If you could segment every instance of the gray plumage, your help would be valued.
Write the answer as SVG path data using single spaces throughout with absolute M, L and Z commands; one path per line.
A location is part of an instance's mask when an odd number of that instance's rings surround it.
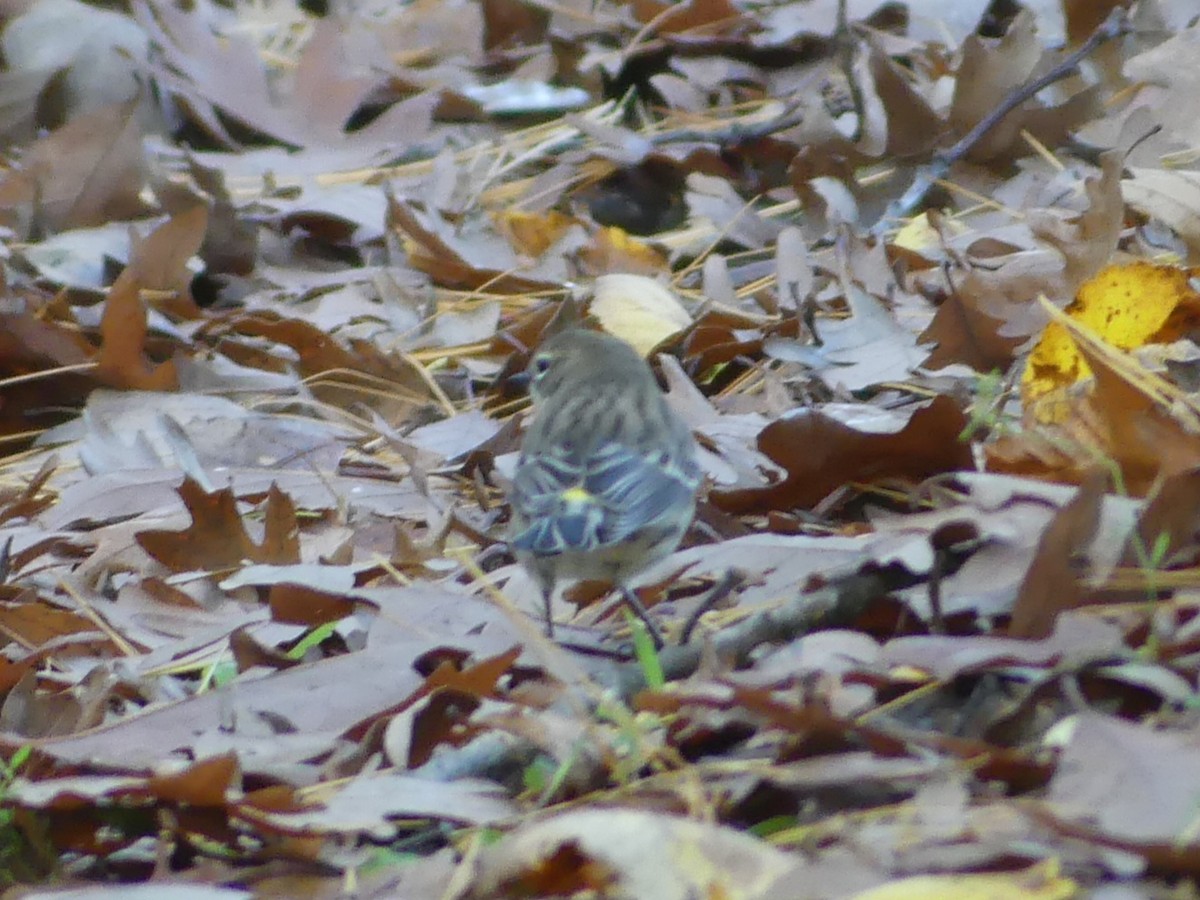
M 624 341 L 596 332 L 576 328 L 550 339 L 530 362 L 531 394 L 536 402 L 535 417 L 525 436 L 510 495 L 512 507 L 512 548 L 542 586 L 550 632 L 550 596 L 559 579 L 604 579 L 618 585 L 660 644 L 660 633 L 625 583 L 631 576 L 670 554 L 678 545 L 693 517 L 696 491 L 701 479 L 694 440 L 688 428 L 667 404 L 647 363 Z

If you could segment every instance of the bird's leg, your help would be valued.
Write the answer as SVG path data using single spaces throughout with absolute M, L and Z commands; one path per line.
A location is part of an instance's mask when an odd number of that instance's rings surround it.
M 633 591 L 622 583 L 619 588 L 622 593 L 624 601 L 629 607 L 642 621 L 651 637 L 656 649 L 662 649 L 665 644 L 661 631 L 651 617 L 648 611 Z
M 546 634 L 549 639 L 553 640 L 554 636 L 554 622 L 552 616 L 552 607 L 553 585 L 542 587 L 544 605 Z
M 703 599 L 688 619 L 680 635 L 679 644 L 686 645 L 690 640 L 692 635 L 702 616 L 726 598 L 746 580 L 748 576 L 744 571 L 734 568 L 728 568 L 721 581 L 715 585 Z

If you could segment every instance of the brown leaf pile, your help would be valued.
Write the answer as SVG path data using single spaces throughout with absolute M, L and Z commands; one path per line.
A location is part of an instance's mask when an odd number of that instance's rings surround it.
M 1200 261 L 1199 12 L 1190 0 L 1007 3 L 857 0 L 415 0 L 404 4 L 26 0 L 5 7 L 1 71 L 0 266 L 0 882 L 16 896 L 435 897 L 805 898 L 1191 896 L 1200 861 L 1200 362 L 1195 313 Z M 508 552 L 506 495 L 527 403 L 512 379 L 560 319 L 579 310 L 647 355 L 699 442 L 706 479 L 696 520 L 681 548 L 633 585 L 669 639 L 657 656 L 636 655 L 620 600 L 604 585 L 574 585 L 555 601 L 556 643 L 543 637 L 538 589 Z M 1154 322 L 1112 340 L 1094 309 L 1140 326 L 1139 283 L 1173 286 Z M 1033 408 L 1065 347 L 1074 355 L 1050 416 Z

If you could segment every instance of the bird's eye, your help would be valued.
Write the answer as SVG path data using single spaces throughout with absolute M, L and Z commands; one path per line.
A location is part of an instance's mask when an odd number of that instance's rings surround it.
M 534 374 L 538 376 L 544 375 L 549 369 L 552 363 L 552 358 L 547 355 L 540 355 L 534 359 L 532 366 Z

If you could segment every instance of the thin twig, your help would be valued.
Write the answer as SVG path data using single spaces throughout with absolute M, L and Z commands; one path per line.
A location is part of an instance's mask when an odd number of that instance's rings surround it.
M 1073 73 L 1080 62 L 1103 44 L 1129 33 L 1131 28 L 1124 9 L 1117 6 L 1082 45 L 1043 75 L 1014 89 L 994 110 L 978 122 L 971 130 L 948 149 L 935 153 L 930 164 L 921 168 L 908 189 L 899 199 L 890 204 L 884 214 L 870 230 L 873 235 L 878 236 L 885 232 L 893 223 L 911 217 L 921 205 L 934 184 L 945 178 L 953 165 L 959 161 L 1011 112 L 1043 89 Z
M 922 577 L 895 571 L 884 570 L 850 575 L 824 588 L 792 597 L 781 606 L 760 612 L 712 636 L 711 642 L 717 656 L 730 662 L 735 668 L 745 663 L 753 650 L 766 644 L 783 643 L 821 627 L 828 627 L 852 621 L 879 596 L 920 582 Z M 665 678 L 669 681 L 687 677 L 699 668 L 706 642 L 694 641 L 688 644 L 667 646 L 660 651 L 659 658 Z M 614 673 L 611 686 L 621 698 L 629 699 L 645 687 L 644 673 L 636 662 L 622 664 Z
M 702 616 L 713 608 L 728 596 L 747 579 L 746 573 L 730 567 L 725 573 L 723 577 L 710 591 L 686 622 L 679 639 L 679 644 L 689 644 L 692 635 Z
M 745 124 L 737 120 L 722 128 L 714 129 L 692 129 L 680 128 L 643 136 L 653 147 L 676 143 L 710 143 L 720 145 L 729 145 L 759 139 L 801 124 L 804 118 L 804 102 L 799 99 L 787 103 L 779 113 L 762 122 Z
M 836 29 L 834 37 L 840 67 L 846 80 L 857 124 L 850 140 L 855 143 L 859 141 L 865 129 L 865 104 L 862 89 L 855 76 L 854 69 L 855 56 L 859 43 L 852 32 L 848 17 L 847 0 L 839 0 L 838 4 Z

